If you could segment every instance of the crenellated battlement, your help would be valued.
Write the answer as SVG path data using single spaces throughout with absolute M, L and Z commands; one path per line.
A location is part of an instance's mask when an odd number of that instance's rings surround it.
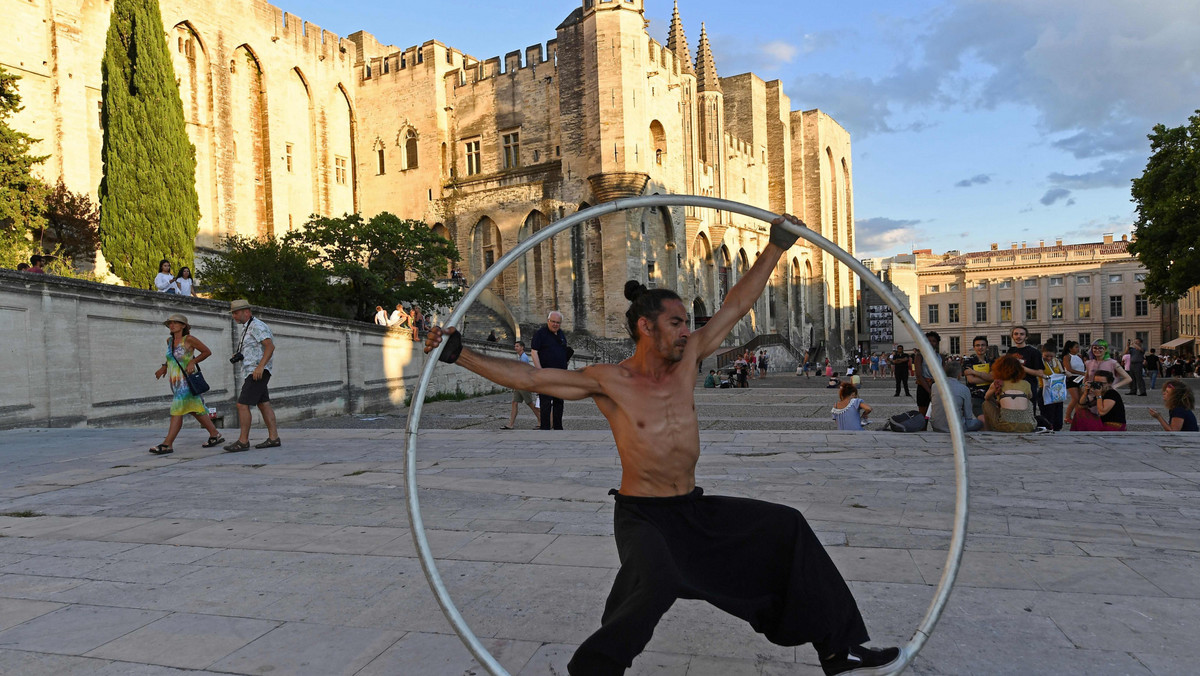
M 446 77 L 457 77 L 455 87 L 463 87 L 503 75 L 516 75 L 524 71 L 534 74 L 539 67 L 555 69 L 557 65 L 557 39 L 551 39 L 544 44 L 530 45 L 523 50 L 515 50 L 507 53 L 502 60 L 500 57 L 493 57 L 480 62 L 468 57 L 464 58 L 460 68 L 456 71 L 448 73 Z
M 300 50 L 311 54 L 321 61 L 328 59 L 349 59 L 352 64 L 357 58 L 357 51 L 354 43 L 275 6 L 264 2 L 272 18 L 273 24 L 273 41 L 287 40 Z
M 752 143 L 735 136 L 728 131 L 724 133 L 725 143 L 727 150 L 731 155 L 730 159 L 734 159 L 738 157 L 744 157 L 753 160 L 755 157 L 755 152 Z

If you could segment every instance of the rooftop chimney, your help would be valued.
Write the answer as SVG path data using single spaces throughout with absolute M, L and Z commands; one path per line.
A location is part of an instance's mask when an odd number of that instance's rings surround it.
M 1039 248 L 1044 248 L 1045 246 L 1045 240 L 1039 240 Z
M 990 248 L 993 252 L 998 250 L 998 243 L 991 243 Z
M 1060 238 L 1056 238 L 1056 242 L 1055 246 L 1060 246 L 1060 248 L 1063 244 L 1063 240 Z
M 1022 241 L 1020 247 L 1022 249 L 1028 248 L 1027 247 L 1027 243 L 1026 241 Z
M 1121 238 L 1122 243 L 1123 242 L 1127 242 L 1128 240 L 1128 234 L 1123 234 Z
M 1105 233 L 1103 236 L 1103 244 L 1108 245 L 1112 245 L 1114 238 L 1114 233 Z
M 1016 250 L 1018 247 L 1018 243 L 1016 242 L 1011 242 L 1011 249 Z

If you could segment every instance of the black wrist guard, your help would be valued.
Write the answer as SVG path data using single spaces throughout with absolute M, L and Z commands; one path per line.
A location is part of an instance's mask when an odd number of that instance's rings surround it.
M 445 344 L 438 360 L 444 363 L 452 364 L 456 362 L 460 355 L 462 350 L 462 344 L 461 333 L 456 331 L 445 336 Z
M 785 251 L 795 244 L 798 239 L 798 235 L 794 234 L 783 227 L 783 224 L 772 224 L 770 229 L 769 240 L 774 245 Z

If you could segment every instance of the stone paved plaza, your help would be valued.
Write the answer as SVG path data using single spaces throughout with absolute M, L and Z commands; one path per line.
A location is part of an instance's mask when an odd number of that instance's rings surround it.
M 162 429 L 17 430 L 0 433 L 0 672 L 22 676 L 92 674 L 449 675 L 482 674 L 443 619 L 416 561 L 405 514 L 401 433 L 387 416 L 283 426 L 283 448 L 229 455 L 200 448 L 205 434 L 189 424 L 172 456 L 152 457 L 145 450 L 161 440 Z M 962 572 L 943 619 L 910 674 L 1195 674 L 1194 644 L 1200 628 L 1200 449 L 1196 436 L 1143 431 L 1123 434 L 970 435 L 971 530 Z M 420 461 L 423 512 L 443 575 L 468 622 L 512 674 L 563 674 L 571 652 L 595 627 L 617 564 L 607 490 L 620 480 L 616 452 L 591 403 L 568 404 L 567 432 L 498 431 L 509 400 L 497 394 L 474 401 L 429 403 Z M 801 508 L 850 582 L 877 645 L 905 642 L 926 610 L 945 559 L 953 508 L 952 456 L 944 434 L 831 433 L 821 419 L 831 402 L 828 391 L 762 387 L 697 393 L 705 428 L 697 481 L 709 493 L 757 497 Z M 775 647 L 743 624 L 700 602 L 679 601 L 630 673 L 703 676 L 820 674 L 810 647 Z M 875 386 L 866 395 L 884 413 L 912 406 Z M 1131 405 L 1131 418 L 1145 419 L 1142 405 Z

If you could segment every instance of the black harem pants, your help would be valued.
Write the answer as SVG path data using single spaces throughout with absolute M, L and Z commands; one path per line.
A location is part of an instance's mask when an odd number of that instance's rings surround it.
M 745 621 L 774 644 L 789 646 L 811 643 L 823 655 L 869 641 L 867 631 L 850 589 L 800 512 L 790 507 L 751 499 L 703 495 L 701 487 L 686 495 L 666 498 L 631 497 L 615 493 L 615 537 L 621 565 L 605 606 L 600 629 L 582 643 L 567 667 L 572 676 L 622 674 L 651 639 L 655 626 L 677 598 L 703 600 Z

